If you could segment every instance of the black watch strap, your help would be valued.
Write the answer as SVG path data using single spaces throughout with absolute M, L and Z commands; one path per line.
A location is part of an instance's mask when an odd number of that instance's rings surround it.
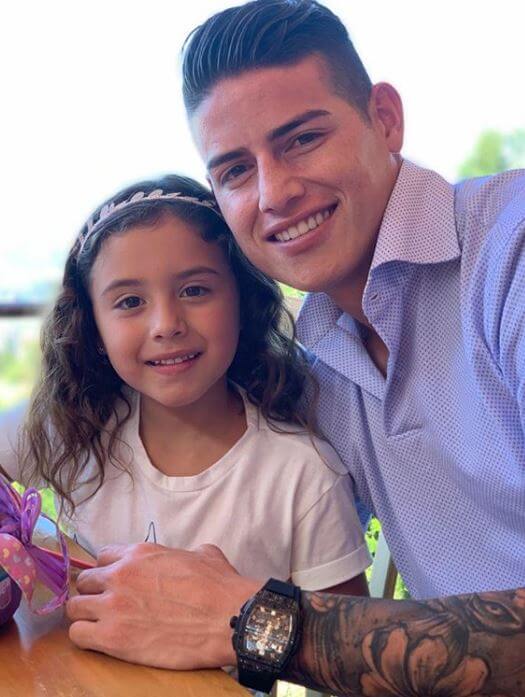
M 299 603 L 301 591 L 299 587 L 292 584 L 275 579 L 270 578 L 266 583 L 261 590 L 266 590 L 277 593 L 295 600 Z
M 251 669 L 239 662 L 238 667 L 238 674 L 239 682 L 243 685 L 262 692 L 270 693 L 276 680 L 276 675 L 265 673 L 258 670 Z

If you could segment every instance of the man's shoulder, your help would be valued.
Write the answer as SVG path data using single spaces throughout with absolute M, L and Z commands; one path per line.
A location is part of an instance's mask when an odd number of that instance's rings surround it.
M 499 222 L 505 224 L 519 223 L 525 219 L 525 170 L 520 169 L 506 171 L 495 175 L 464 180 L 459 182 L 455 186 L 455 206 L 457 222 L 464 227 L 466 234 L 475 232 L 481 224 L 484 229 L 489 229 Z

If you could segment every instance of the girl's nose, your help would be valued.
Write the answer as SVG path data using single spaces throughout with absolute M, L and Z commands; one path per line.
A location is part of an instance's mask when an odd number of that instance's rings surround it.
M 167 304 L 165 307 L 159 308 L 155 315 L 154 321 L 152 324 L 152 336 L 156 339 L 168 339 L 176 336 L 183 335 L 187 332 L 188 328 L 187 321 L 181 308 L 172 304 Z

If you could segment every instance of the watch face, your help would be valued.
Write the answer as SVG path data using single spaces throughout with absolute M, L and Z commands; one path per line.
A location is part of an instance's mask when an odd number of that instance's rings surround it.
M 247 618 L 245 627 L 243 647 L 245 654 L 250 654 L 255 658 L 276 665 L 282 663 L 285 658 L 294 626 L 294 614 L 287 599 L 282 598 L 284 602 L 275 604 L 275 600 L 267 604 L 263 601 L 257 602 L 252 608 Z

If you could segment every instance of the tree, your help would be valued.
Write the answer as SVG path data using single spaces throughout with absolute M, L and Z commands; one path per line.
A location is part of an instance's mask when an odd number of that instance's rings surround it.
M 519 129 L 511 133 L 504 134 L 494 130 L 487 130 L 480 135 L 471 153 L 459 168 L 459 178 L 465 178 L 488 175 L 514 168 L 525 167 L 525 129 Z

